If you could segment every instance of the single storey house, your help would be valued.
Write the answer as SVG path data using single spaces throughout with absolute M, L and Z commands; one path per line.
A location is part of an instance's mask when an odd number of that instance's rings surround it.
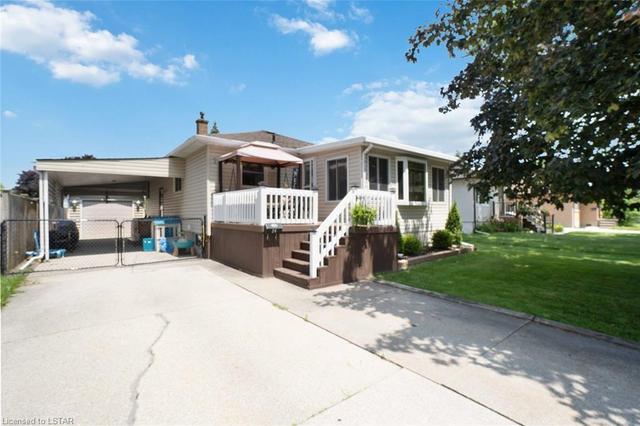
M 464 232 L 471 233 L 477 225 L 487 222 L 492 219 L 516 215 L 516 203 L 504 195 L 503 191 L 497 190 L 489 200 L 481 200 L 469 186 L 470 180 L 461 178 L 453 178 L 452 183 L 452 196 L 459 209 Z M 546 203 L 538 207 L 539 212 L 546 211 L 550 224 L 552 219 L 554 224 L 559 224 L 566 228 L 577 228 L 593 226 L 604 227 L 614 225 L 615 221 L 608 219 L 603 219 L 600 207 L 595 203 L 586 204 L 567 202 L 560 209 L 550 204 Z
M 350 234 L 352 208 L 357 202 L 375 207 L 378 213 L 376 225 L 385 230 L 379 246 L 368 250 L 387 250 L 393 261 L 398 227 L 402 233 L 413 233 L 426 243 L 434 230 L 443 228 L 452 201 L 447 168 L 457 157 L 367 135 L 323 144 L 314 144 L 268 131 L 216 134 L 208 134 L 208 123 L 203 114 L 196 122 L 196 134 L 188 138 L 163 157 L 80 159 L 38 159 L 34 167 L 41 175 L 41 218 L 47 220 L 66 218 L 78 223 L 80 241 L 100 238 L 99 231 L 89 226 L 93 221 L 113 220 L 130 224 L 120 230 L 120 238 L 136 236 L 136 221 L 145 218 L 170 216 L 185 219 L 198 219 L 202 226 L 192 226 L 181 230 L 190 238 L 202 241 L 204 255 L 263 276 L 276 275 L 308 287 L 348 280 L 355 276 L 337 269 L 329 280 L 327 269 L 328 257 L 339 257 L 340 247 L 346 247 L 357 238 Z M 45 258 L 49 249 L 48 231 L 44 226 L 40 236 Z M 343 264 L 354 262 L 360 265 L 367 262 L 343 259 Z M 386 248 L 391 238 L 393 234 L 393 250 Z M 370 254 L 369 263 L 377 263 Z

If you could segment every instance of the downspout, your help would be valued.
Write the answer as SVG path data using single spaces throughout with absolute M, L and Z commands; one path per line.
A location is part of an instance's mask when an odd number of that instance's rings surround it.
M 364 189 L 368 189 L 370 188 L 365 188 L 367 166 L 365 162 L 366 155 L 370 152 L 373 147 L 373 144 L 369 143 L 367 147 L 368 148 L 363 149 L 361 163 L 362 161 L 362 169 L 361 188 Z

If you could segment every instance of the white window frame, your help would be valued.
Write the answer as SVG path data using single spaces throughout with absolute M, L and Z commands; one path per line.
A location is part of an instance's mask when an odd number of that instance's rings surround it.
M 176 193 L 182 192 L 183 188 L 183 184 L 184 182 L 182 178 L 180 177 L 174 177 L 173 180 L 173 192 Z M 176 184 L 179 178 L 180 182 L 180 190 L 176 189 Z
M 330 161 L 344 159 L 346 160 L 346 171 L 347 179 L 346 177 L 347 187 L 347 194 L 349 191 L 349 155 L 340 155 L 333 157 L 329 157 L 325 159 L 325 201 L 328 202 L 332 202 L 332 203 L 341 201 L 341 199 L 331 200 L 329 198 L 329 166 L 328 164 Z
M 435 189 L 434 185 L 436 181 L 432 182 L 431 193 L 431 199 L 433 203 L 438 204 L 443 204 L 447 203 L 447 186 L 448 188 L 447 181 L 447 167 L 431 166 L 431 175 L 433 174 L 433 170 L 436 169 L 443 170 L 444 187 L 443 188 L 443 200 L 441 201 L 436 201 L 433 197 L 433 192 Z
M 303 185 L 302 184 L 302 189 L 312 190 L 317 187 L 317 183 L 316 162 L 316 158 L 310 158 L 303 161 L 303 172 L 301 177 Z M 304 184 L 307 179 L 305 169 L 305 164 L 310 163 L 311 180 L 310 181 L 308 189 Z
M 430 169 L 427 160 L 410 157 L 395 157 L 396 177 L 396 182 L 399 183 L 400 179 L 402 179 L 403 185 L 403 194 L 400 193 L 400 185 L 396 183 L 398 204 L 401 205 L 420 206 L 424 206 L 428 204 L 430 198 L 429 195 L 429 173 Z M 409 201 L 409 182 L 408 163 L 411 162 L 420 163 L 425 165 L 425 201 Z M 402 176 L 398 176 L 397 169 L 397 163 L 403 163 L 403 171 Z
M 392 184 L 391 176 L 390 172 L 392 160 L 391 158 L 383 155 L 373 154 L 367 156 L 367 160 L 365 166 L 366 167 L 367 185 L 368 189 L 372 189 L 371 187 L 371 183 L 369 166 L 369 162 L 370 158 L 385 159 L 387 160 L 387 190 L 385 191 L 390 191 Z

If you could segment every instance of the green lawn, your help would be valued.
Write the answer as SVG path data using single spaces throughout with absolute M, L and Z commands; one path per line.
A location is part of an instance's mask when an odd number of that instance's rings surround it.
M 20 274 L 16 275 L 4 275 L 0 276 L 0 285 L 1 289 L 0 298 L 0 305 L 3 306 L 5 305 L 8 299 L 20 285 L 25 281 L 26 275 L 24 274 Z
M 477 252 L 418 265 L 406 271 L 381 274 L 383 279 L 528 313 L 640 342 L 640 235 L 618 234 L 573 233 L 564 235 L 551 235 L 516 233 L 500 233 L 487 236 L 466 236 L 465 241 L 476 244 Z

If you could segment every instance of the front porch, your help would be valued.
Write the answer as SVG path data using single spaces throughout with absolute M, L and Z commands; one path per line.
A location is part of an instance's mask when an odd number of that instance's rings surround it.
M 260 187 L 249 189 L 212 194 L 212 213 L 211 236 L 209 244 L 211 259 L 261 277 L 274 276 L 305 288 L 315 288 L 363 279 L 377 272 L 396 269 L 397 233 L 395 226 L 396 207 L 394 194 L 384 191 L 352 189 L 323 221 L 318 222 L 318 195 L 316 191 L 293 189 Z M 371 227 L 353 227 L 351 214 L 352 210 L 358 204 L 373 208 L 377 213 Z

